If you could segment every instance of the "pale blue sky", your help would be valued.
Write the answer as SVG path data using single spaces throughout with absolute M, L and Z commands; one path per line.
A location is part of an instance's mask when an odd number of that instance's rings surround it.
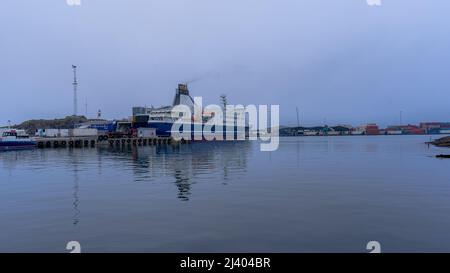
M 79 66 L 79 112 L 85 114 L 84 101 L 88 98 L 88 114 L 93 117 L 100 108 L 106 118 L 119 118 L 129 116 L 133 105 L 170 105 L 177 82 L 201 79 L 190 84 L 191 94 L 203 96 L 205 103 L 217 103 L 220 94 L 227 93 L 230 103 L 255 104 L 280 104 L 282 124 L 296 124 L 295 107 L 300 107 L 302 124 L 321 124 L 326 120 L 328 124 L 378 122 L 383 125 L 398 123 L 400 110 L 404 111 L 404 120 L 411 123 L 425 120 L 450 121 L 450 0 L 384 0 L 382 7 L 369 7 L 364 0 L 83 0 L 80 7 L 69 7 L 64 0 L 2 0 L 0 7 L 0 88 L 3 102 L 0 108 L 0 124 L 5 124 L 8 119 L 17 122 L 32 118 L 54 118 L 72 114 L 72 78 L 71 63 Z

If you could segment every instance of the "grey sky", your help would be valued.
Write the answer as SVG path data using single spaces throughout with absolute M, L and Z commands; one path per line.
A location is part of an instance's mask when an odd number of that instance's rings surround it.
M 119 118 L 129 116 L 133 105 L 170 105 L 177 82 L 196 80 L 189 85 L 193 95 L 203 96 L 205 103 L 218 103 L 219 94 L 226 93 L 230 103 L 255 104 L 280 104 L 282 124 L 296 124 L 295 107 L 300 107 L 302 124 L 322 124 L 325 119 L 328 124 L 378 122 L 383 125 L 398 123 L 400 109 L 404 112 L 404 122 L 435 121 L 450 121 L 450 0 L 384 0 L 382 7 L 369 7 L 364 0 L 83 0 L 80 7 L 69 7 L 64 0 L 3 0 L 0 6 L 0 77 L 2 100 L 0 111 L 0 124 L 5 124 L 8 119 L 17 122 L 32 118 L 50 118 L 61 117 L 72 113 L 71 63 L 79 66 L 79 113 L 85 113 L 84 102 L 88 98 L 88 114 L 93 117 L 100 108 L 106 118 Z

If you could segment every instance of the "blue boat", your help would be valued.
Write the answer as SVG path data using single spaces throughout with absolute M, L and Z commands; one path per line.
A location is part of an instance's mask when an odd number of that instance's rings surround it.
M 24 134 L 18 134 L 16 130 L 9 130 L 4 132 L 3 133 L 1 138 L 0 136 L 0 151 L 18 150 L 31 149 L 35 148 L 37 144 L 37 142 L 29 137 L 28 135 Z

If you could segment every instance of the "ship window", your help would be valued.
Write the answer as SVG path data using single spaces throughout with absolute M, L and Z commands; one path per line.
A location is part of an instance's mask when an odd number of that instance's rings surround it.
M 12 136 L 16 136 L 16 133 L 10 132 L 4 132 L 2 136 L 5 137 Z

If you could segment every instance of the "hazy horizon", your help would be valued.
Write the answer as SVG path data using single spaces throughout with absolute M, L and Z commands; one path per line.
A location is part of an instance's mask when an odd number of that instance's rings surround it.
M 220 94 L 227 94 L 230 104 L 280 104 L 281 125 L 296 125 L 296 106 L 300 109 L 301 125 L 328 124 L 360 124 L 376 122 L 383 126 L 399 123 L 399 112 L 403 112 L 403 123 L 417 123 L 421 121 L 450 121 L 450 81 L 447 74 L 450 69 L 450 2 L 443 0 L 430 1 L 410 0 L 384 1 L 381 7 L 369 7 L 365 0 L 332 1 L 322 0 L 229 0 L 225 1 L 191 0 L 131 0 L 82 0 L 82 6 L 68 6 L 65 0 L 46 1 L 5 0 L 0 10 L 0 48 L 2 64 L 0 68 L 1 91 L 7 99 L 0 109 L 0 126 L 30 119 L 50 119 L 72 115 L 72 64 L 77 65 L 79 82 L 78 113 L 85 116 L 85 101 L 88 100 L 88 117 L 95 117 L 99 108 L 107 119 L 129 117 L 132 106 L 170 105 L 178 82 L 190 82 L 191 96 L 203 96 L 204 104 L 218 103 Z

